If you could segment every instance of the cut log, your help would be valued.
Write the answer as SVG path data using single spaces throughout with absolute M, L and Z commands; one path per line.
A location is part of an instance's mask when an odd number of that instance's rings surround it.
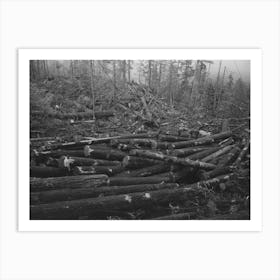
M 219 167 L 209 172 L 205 173 L 205 178 L 209 179 L 217 177 L 221 175 L 228 174 L 232 172 L 233 170 L 233 168 L 229 166 L 225 166 L 227 167 Z
M 54 202 L 59 201 L 66 201 L 85 198 L 104 196 L 124 194 L 129 193 L 149 191 L 165 189 L 173 189 L 178 187 L 179 185 L 175 183 L 164 183 L 160 184 L 144 184 L 138 185 L 118 186 L 114 186 L 94 188 L 81 188 L 73 189 L 69 188 L 49 191 L 37 192 L 32 192 L 31 195 L 31 201 L 30 199 L 31 204 L 38 204 Z
M 236 158 L 240 152 L 240 148 L 237 146 L 236 146 L 232 148 L 229 153 L 224 156 L 218 163 L 219 166 L 226 166 L 232 163 Z
M 33 142 L 38 142 L 51 141 L 55 141 L 56 139 L 56 137 L 38 137 L 36 138 L 30 138 L 30 141 Z
M 219 150 L 222 147 L 211 147 L 213 148 L 209 148 L 201 151 L 197 153 L 191 154 L 193 155 L 188 156 L 189 159 L 194 160 L 200 160 L 205 157 Z
M 124 157 L 123 162 L 122 160 L 122 165 L 127 169 L 136 169 L 153 165 L 160 164 L 162 163 L 162 161 L 145 158 L 138 157 L 129 155 L 129 156 Z
M 196 218 L 198 214 L 197 212 L 187 212 L 185 213 L 181 213 L 170 215 L 155 218 L 152 220 L 188 220 Z
M 186 141 L 190 140 L 190 137 L 186 137 L 171 135 L 162 135 L 162 134 L 158 136 L 159 140 L 163 141 L 172 142 L 177 142 Z
M 30 177 L 46 178 L 49 177 L 58 177 L 70 175 L 70 173 L 68 169 L 66 168 L 46 167 L 37 166 L 34 166 L 30 167 Z
M 226 146 L 213 153 L 201 159 L 201 161 L 206 162 L 208 162 L 224 154 L 225 154 L 231 150 L 233 146 Z
M 194 146 L 200 146 L 210 144 L 215 142 L 215 141 L 224 139 L 229 137 L 233 134 L 230 132 L 222 132 L 224 133 L 216 134 L 211 136 L 207 136 L 200 138 L 192 140 L 179 142 L 172 143 L 171 145 L 174 149 L 191 147 Z
M 240 153 L 238 157 L 234 163 L 233 165 L 237 167 L 239 167 L 241 163 L 241 162 L 246 155 L 249 150 L 250 146 L 250 141 L 248 141 L 245 145 L 241 152 Z
M 59 166 L 62 167 L 66 167 L 85 166 L 121 166 L 121 162 L 119 161 L 112 161 L 106 160 L 96 159 L 81 157 L 70 157 L 62 156 L 59 160 Z
M 108 177 L 107 175 L 95 175 L 85 176 L 81 175 L 83 176 L 67 176 L 63 177 L 47 178 L 30 178 L 30 188 L 32 192 L 37 191 L 41 191 L 58 189 L 67 188 L 85 188 L 90 187 L 92 188 L 107 185 Z
M 128 170 L 120 174 L 117 175 L 119 176 L 138 177 L 145 177 L 150 176 L 161 173 L 170 171 L 170 166 L 163 163 L 152 166 L 146 167 L 145 167 L 141 169 L 132 170 Z
M 168 151 L 168 154 L 171 155 L 178 157 L 186 157 L 193 154 L 204 151 L 209 149 L 209 147 L 193 147 L 191 148 L 179 149 Z
M 145 138 L 140 138 L 138 139 L 126 139 L 112 140 L 111 142 L 111 146 L 114 147 L 118 147 L 119 144 L 124 144 L 132 146 L 138 146 L 151 147 L 156 144 L 156 140 Z
M 75 166 L 73 169 L 73 174 L 76 175 L 82 175 L 101 174 L 105 174 L 109 176 L 112 176 L 116 174 L 124 171 L 124 168 L 121 166 Z
M 211 170 L 216 168 L 216 166 L 215 165 L 202 162 L 198 161 L 194 161 L 187 158 L 180 158 L 172 156 L 169 156 L 162 153 L 149 151 L 145 150 L 139 150 L 135 149 L 130 151 L 130 154 L 136 156 L 148 158 L 153 159 L 160 160 L 171 163 L 198 168 L 206 170 Z
M 164 142 L 156 141 L 152 143 L 151 147 L 153 150 L 160 149 L 169 149 L 173 148 L 171 147 L 169 142 Z
M 156 184 L 173 182 L 172 179 L 172 178 L 169 173 L 167 173 L 163 175 L 163 173 L 162 173 L 157 176 L 143 177 L 114 177 L 108 178 L 107 183 L 108 186 L 125 186 L 129 185 L 148 184 Z
M 205 191 L 202 192 L 199 188 L 186 187 L 186 188 L 165 189 L 153 191 L 131 193 L 120 195 L 91 198 L 67 201 L 54 202 L 49 204 L 31 205 L 30 210 L 30 218 L 33 219 L 63 220 L 72 219 L 76 219 L 81 216 L 96 212 L 97 211 L 117 209 L 118 211 L 127 210 L 135 210 L 139 208 L 145 208 L 152 207 L 156 205 L 165 205 L 174 202 L 182 202 L 191 199 L 195 200 L 198 197 L 205 197 Z
M 35 149 L 31 151 L 31 157 L 34 158 L 34 159 L 38 166 L 41 163 L 45 163 L 47 162 L 49 158 L 59 158 L 62 156 L 69 156 L 80 157 L 84 157 L 84 152 L 81 150 L 65 150 L 47 151 L 39 152 Z
M 114 149 L 116 150 L 110 149 L 106 150 L 96 149 L 92 147 L 88 146 L 85 146 L 84 149 L 84 154 L 86 157 L 90 157 L 96 159 L 116 160 L 118 160 L 122 161 L 123 159 L 127 154 L 121 151 Z

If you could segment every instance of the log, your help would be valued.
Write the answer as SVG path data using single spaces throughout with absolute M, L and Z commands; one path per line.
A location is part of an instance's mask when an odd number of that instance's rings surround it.
M 240 148 L 237 146 L 236 146 L 232 148 L 229 153 L 222 158 L 218 163 L 218 166 L 226 166 L 232 163 L 240 152 Z
M 212 147 L 201 151 L 197 153 L 191 154 L 193 155 L 188 156 L 189 159 L 194 160 L 200 160 L 205 157 L 219 150 L 221 148 L 219 147 Z
M 105 174 L 109 176 L 112 176 L 125 170 L 124 169 L 122 166 L 75 166 L 73 169 L 73 174 L 76 175 L 82 175 L 101 174 Z
M 85 198 L 104 196 L 124 194 L 129 193 L 149 191 L 165 189 L 173 189 L 178 187 L 179 185 L 175 183 L 164 183 L 160 184 L 144 184 L 138 185 L 118 186 L 114 186 L 94 188 L 82 188 L 72 189 L 70 188 L 39 192 L 31 192 L 30 203 L 33 204 L 38 204 L 54 202 L 59 201 L 66 201 Z
M 225 166 L 227 167 L 219 167 L 215 169 L 204 174 L 206 179 L 209 179 L 217 177 L 221 175 L 228 174 L 232 172 L 233 170 L 234 169 L 230 166 Z
M 162 161 L 145 158 L 144 158 L 133 156 L 127 155 L 129 156 L 124 157 L 122 163 L 123 166 L 127 169 L 136 169 L 153 165 L 160 164 L 162 163 Z
M 233 165 L 237 167 L 239 167 L 241 163 L 241 162 L 247 153 L 250 147 L 250 141 L 248 141 L 245 145 L 243 149 L 241 151 L 239 155 Z
M 125 186 L 129 185 L 148 184 L 156 184 L 173 182 L 172 177 L 170 174 L 171 173 L 162 173 L 157 176 L 143 177 L 114 177 L 108 178 L 107 182 L 107 186 Z
M 230 146 L 226 146 L 211 154 L 201 159 L 201 161 L 206 162 L 208 162 L 224 154 L 225 154 L 231 150 L 233 146 L 231 144 Z
M 152 143 L 151 147 L 153 150 L 160 149 L 171 149 L 170 143 L 168 142 L 164 142 L 156 141 Z
M 202 162 L 198 161 L 194 161 L 187 158 L 180 158 L 172 156 L 169 156 L 162 153 L 135 149 L 130 151 L 130 154 L 136 156 L 144 157 L 152 159 L 161 160 L 170 163 L 178 164 L 206 170 L 211 170 L 216 168 L 216 166 L 212 164 Z
M 84 152 L 81 150 L 65 150 L 47 151 L 39 152 L 35 149 L 31 151 L 31 157 L 34 158 L 34 159 L 38 166 L 40 163 L 44 163 L 50 158 L 59 158 L 62 156 L 67 156 L 72 157 L 70 156 L 79 157 L 84 157 Z
M 40 142 L 51 141 L 55 141 L 56 139 L 56 137 L 39 137 L 35 138 L 30 138 L 30 142 Z
M 156 140 L 145 138 L 140 138 L 138 139 L 126 139 L 112 140 L 111 142 L 111 146 L 114 147 L 118 147 L 119 144 L 124 144 L 132 146 L 138 146 L 151 147 L 156 144 Z
M 209 149 L 209 147 L 194 147 L 190 148 L 179 149 L 168 151 L 168 154 L 171 155 L 178 157 L 186 157 L 193 154 L 204 151 Z
M 46 167 L 36 166 L 31 166 L 30 169 L 30 177 L 46 178 L 49 177 L 58 177 L 70 175 L 70 173 L 68 169 L 66 168 Z
M 198 214 L 197 212 L 188 212 L 184 213 L 181 213 L 169 215 L 159 217 L 152 219 L 155 220 L 188 220 L 196 218 Z
M 59 166 L 62 167 L 66 167 L 85 166 L 121 166 L 121 162 L 119 161 L 112 161 L 106 160 L 96 159 L 81 157 L 72 157 L 62 156 L 59 160 Z
M 224 132 L 210 136 L 207 136 L 200 138 L 192 140 L 179 142 L 172 143 L 171 145 L 174 149 L 191 147 L 196 146 L 200 146 L 209 144 L 213 143 L 218 140 L 222 140 L 223 139 L 228 138 L 233 134 L 230 132 Z
M 177 136 L 173 135 L 160 135 L 159 134 L 158 139 L 162 141 L 173 142 L 187 141 L 190 140 L 190 137 Z
M 76 219 L 81 216 L 87 216 L 87 214 L 99 211 L 118 209 L 118 211 L 129 210 L 135 210 L 139 208 L 148 208 L 157 205 L 165 205 L 174 202 L 183 202 L 190 199 L 196 200 L 199 197 L 203 198 L 205 195 L 205 191 L 202 191 L 195 186 L 195 188 L 189 187 L 171 189 L 167 189 L 145 192 L 140 192 L 94 198 L 90 198 L 67 201 L 61 201 L 48 204 L 32 205 L 30 207 L 30 218 L 33 219 L 59 220 Z
M 121 151 L 112 149 L 105 150 L 97 149 L 94 148 L 89 146 L 85 146 L 84 149 L 84 154 L 86 157 L 90 157 L 96 159 L 101 159 L 122 161 L 123 159 L 127 154 Z
M 170 171 L 170 166 L 163 163 L 152 166 L 146 167 L 140 169 L 132 170 L 128 170 L 120 174 L 117 175 L 119 176 L 138 177 L 145 177 L 150 176 L 161 173 L 165 172 Z
M 92 175 L 86 176 L 80 175 L 82 176 L 67 176 L 63 177 L 45 178 L 30 178 L 30 188 L 32 192 L 38 191 L 42 191 L 58 189 L 69 188 L 89 188 L 89 187 L 93 188 L 102 186 L 107 185 L 108 177 L 107 175 Z

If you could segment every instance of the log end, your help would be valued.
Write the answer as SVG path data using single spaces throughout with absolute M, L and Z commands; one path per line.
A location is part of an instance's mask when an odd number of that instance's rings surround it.
M 91 146 L 86 145 L 84 148 L 84 153 L 85 157 L 89 157 L 91 152 L 94 150 L 89 147 Z

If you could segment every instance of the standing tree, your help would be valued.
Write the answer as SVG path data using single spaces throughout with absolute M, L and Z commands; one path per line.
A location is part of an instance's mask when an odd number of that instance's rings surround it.
M 94 61 L 90 60 L 89 63 L 89 69 L 90 81 L 90 85 L 92 97 L 92 106 L 93 104 L 92 112 L 93 116 L 92 114 L 93 120 L 93 129 L 95 125 L 95 95 L 94 78 Z

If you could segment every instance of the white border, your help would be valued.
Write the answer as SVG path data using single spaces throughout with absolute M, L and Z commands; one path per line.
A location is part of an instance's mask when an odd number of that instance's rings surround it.
M 18 126 L 19 130 L 18 148 L 19 154 L 18 168 L 19 172 L 18 183 L 18 195 L 19 199 L 18 210 L 18 230 L 21 231 L 261 231 L 262 227 L 262 159 L 260 151 L 262 151 L 262 131 L 261 127 L 262 121 L 262 80 L 261 49 L 19 49 L 18 53 L 19 69 L 18 67 L 19 88 L 18 92 L 19 100 Z M 120 221 L 112 220 L 108 221 L 90 220 L 65 221 L 33 220 L 29 220 L 29 60 L 37 60 L 35 59 L 54 60 L 58 60 L 77 59 L 81 60 L 88 59 L 96 60 L 109 59 L 177 59 L 238 60 L 251 60 L 251 66 L 251 175 L 251 220 L 238 221 L 202 220 L 172 221 L 150 221 L 144 220 Z

